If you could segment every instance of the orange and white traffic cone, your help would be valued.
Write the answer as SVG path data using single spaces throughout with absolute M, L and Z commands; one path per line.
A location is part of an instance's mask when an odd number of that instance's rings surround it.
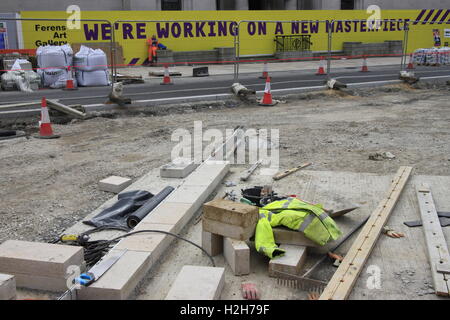
M 57 135 L 54 135 L 53 132 L 51 125 L 49 114 L 47 106 L 47 101 L 45 97 L 43 97 L 41 103 L 41 119 L 39 122 L 39 135 L 34 137 L 44 139 L 51 139 L 58 138 L 61 136 Z
M 411 70 L 414 69 L 413 59 L 413 55 L 411 53 L 410 55 L 409 64 L 408 62 L 407 70 Z
M 366 56 L 363 56 L 363 60 L 362 65 L 360 72 L 369 72 L 368 66 L 367 64 L 367 60 Z
M 174 83 L 171 81 L 170 74 L 168 64 L 165 64 L 164 67 L 164 75 L 163 82 L 159 83 L 162 85 L 171 85 Z
M 73 76 L 71 67 L 69 65 L 68 68 L 68 77 L 66 81 L 66 87 L 62 89 L 65 90 L 76 90 L 79 89 L 75 87 L 74 84 Z
M 265 89 L 263 98 L 259 104 L 259 105 L 264 106 L 273 106 L 277 104 L 278 103 L 272 100 L 271 89 L 271 84 L 269 75 L 266 79 Z
M 267 62 L 264 62 L 263 72 L 261 76 L 258 78 L 263 79 L 267 79 L 268 75 L 269 77 L 268 72 L 268 66 Z
M 320 57 L 320 61 L 319 68 L 316 74 L 317 75 L 324 75 L 326 74 L 325 69 L 325 61 L 323 57 Z

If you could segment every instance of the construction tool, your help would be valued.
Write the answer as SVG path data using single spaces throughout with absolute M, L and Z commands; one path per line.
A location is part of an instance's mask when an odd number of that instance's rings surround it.
M 437 212 L 438 217 L 440 222 L 441 227 L 445 227 L 450 225 L 450 212 Z M 418 221 L 410 221 L 404 222 L 405 225 L 409 227 L 417 227 L 422 226 L 422 221 L 420 220 L 416 220 Z
M 341 210 L 335 212 L 331 210 L 326 210 L 331 218 L 335 218 L 340 217 L 348 213 L 353 211 L 354 210 L 359 208 L 359 206 L 354 207 Z
M 309 162 L 310 163 L 305 163 L 297 167 L 292 168 L 287 170 L 283 172 L 277 173 L 277 174 L 273 176 L 273 180 L 279 180 L 299 170 L 307 167 L 313 164 Z
M 79 284 L 83 286 L 88 286 L 96 281 L 107 271 L 124 255 L 127 250 L 118 250 L 113 253 L 106 259 L 102 260 L 91 268 L 88 272 L 82 274 L 74 280 L 75 284 Z
M 63 235 L 57 240 L 59 241 L 66 244 L 77 245 L 83 246 L 83 244 L 86 244 L 89 240 L 90 239 L 89 235 L 85 234 L 80 234 L 82 235 Z
M 262 160 L 259 160 L 255 163 L 248 169 L 241 173 L 240 180 L 243 181 L 247 181 L 248 179 L 251 175 L 259 166 L 262 162 Z
M 280 286 L 281 285 L 298 289 L 310 291 L 318 293 L 322 293 L 326 286 L 327 286 L 327 282 L 319 280 L 308 278 L 308 276 L 314 272 L 322 262 L 326 260 L 330 255 L 329 253 L 333 253 L 336 250 L 348 239 L 359 229 L 366 223 L 369 218 L 369 215 L 360 222 L 348 233 L 341 239 L 336 243 L 334 247 L 330 249 L 330 251 L 321 258 L 306 272 L 302 276 L 294 275 L 274 270 L 274 274 L 278 277 L 277 282 Z
M 77 278 L 73 279 L 73 286 L 67 290 L 60 296 L 56 300 L 76 300 L 76 290 L 79 285 L 88 286 L 96 281 L 107 271 L 124 255 L 127 250 L 118 250 L 108 258 L 99 262 L 87 272 L 82 274 Z M 68 241 L 72 241 L 78 236 L 67 236 L 66 239 Z

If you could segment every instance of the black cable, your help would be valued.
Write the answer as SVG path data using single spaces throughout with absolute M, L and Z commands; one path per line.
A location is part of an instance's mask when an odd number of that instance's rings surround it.
M 146 233 L 150 232 L 166 234 L 187 242 L 193 245 L 201 250 L 208 256 L 212 263 L 213 267 L 216 267 L 213 257 L 203 248 L 195 243 L 176 234 L 170 232 L 158 230 L 141 230 L 137 231 L 134 231 L 118 237 L 110 241 L 117 241 L 123 238 L 137 234 L 142 233 Z
M 178 235 L 173 233 L 159 230 L 141 230 L 137 231 L 128 233 L 110 240 L 102 240 L 88 241 L 78 244 L 84 247 L 84 258 L 87 266 L 92 266 L 96 264 L 107 252 L 113 244 L 124 238 L 137 234 L 142 233 L 150 233 L 148 232 L 160 233 L 172 236 L 178 239 L 182 240 L 191 244 L 203 251 L 208 257 L 214 267 L 216 266 L 213 258 L 207 251 L 197 244 Z M 106 230 L 114 230 L 127 231 L 130 229 L 118 227 L 107 227 L 99 227 L 92 229 L 80 234 L 80 238 L 86 235 Z

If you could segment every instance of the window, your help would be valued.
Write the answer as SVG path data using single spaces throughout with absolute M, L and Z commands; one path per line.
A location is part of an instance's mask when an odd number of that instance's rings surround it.
M 181 5 L 181 0 L 161 0 L 161 9 L 164 10 L 182 10 Z
M 341 10 L 351 10 L 355 9 L 355 5 L 354 0 L 341 0 Z
M 298 9 L 301 10 L 312 10 L 314 9 L 313 0 L 298 0 L 297 5 Z
M 253 0 L 249 0 L 249 10 L 263 10 L 265 9 L 264 4 L 267 1 Z

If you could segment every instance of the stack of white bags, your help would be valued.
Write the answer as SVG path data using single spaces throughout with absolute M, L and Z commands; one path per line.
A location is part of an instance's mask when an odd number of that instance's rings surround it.
M 74 65 L 76 72 L 76 77 L 77 81 L 80 86 L 106 86 L 110 85 L 106 54 L 100 49 L 95 49 L 89 48 L 85 46 L 81 46 L 79 52 L 76 53 L 74 57 Z
M 421 48 L 416 50 L 413 54 L 413 62 L 418 65 L 450 65 L 450 47 L 443 47 L 439 48 Z
M 74 86 L 106 86 L 110 85 L 106 54 L 100 49 L 93 49 L 85 46 L 81 46 L 79 51 L 74 55 L 71 46 L 67 44 L 60 46 L 42 46 L 37 49 L 37 60 L 39 68 L 38 73 L 41 77 L 43 86 L 53 88 L 64 88 L 68 79 L 72 79 L 72 65 L 75 72 Z
M 39 68 L 37 72 L 40 76 L 45 87 L 56 88 L 63 88 L 66 86 L 66 82 L 70 77 L 68 69 L 72 64 L 73 56 L 73 51 L 69 44 L 60 46 L 42 46 L 37 49 L 37 60 Z

